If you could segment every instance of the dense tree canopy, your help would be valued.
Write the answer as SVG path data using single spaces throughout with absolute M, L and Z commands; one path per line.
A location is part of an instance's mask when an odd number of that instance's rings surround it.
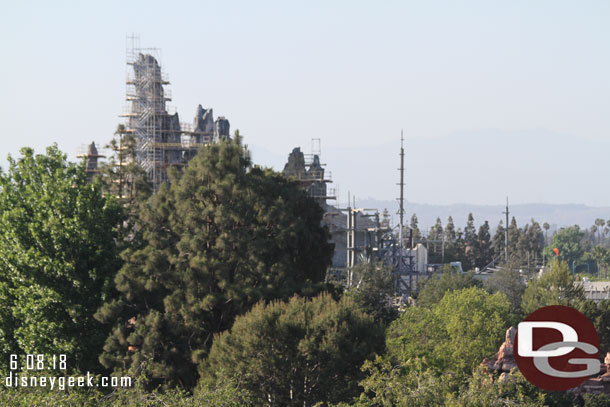
M 559 254 L 559 259 L 567 263 L 568 267 L 571 267 L 573 262 L 581 258 L 584 252 L 581 242 L 584 234 L 577 225 L 571 227 L 563 228 L 553 235 L 552 241 L 545 251 L 545 255 L 550 259 L 554 258 L 553 249 L 557 247 Z
M 448 265 L 443 267 L 441 273 L 434 274 L 420 284 L 420 289 L 417 298 L 417 304 L 422 307 L 430 308 L 438 304 L 448 291 L 461 289 L 475 286 L 479 287 L 482 285 L 480 281 L 475 279 L 473 273 L 466 273 L 458 272 Z
M 120 265 L 116 245 L 116 227 L 121 217 L 121 208 L 114 199 L 103 197 L 98 184 L 89 184 L 82 165 L 68 163 L 57 146 L 47 148 L 46 154 L 35 155 L 32 149 L 23 148 L 19 160 L 9 159 L 9 172 L 0 174 L 0 282 L 1 311 L 0 342 L 4 356 L 8 358 L 8 353 L 27 354 L 45 353 L 52 354 L 66 353 L 73 358 L 69 367 L 94 370 L 98 367 L 97 358 L 108 330 L 92 317 L 98 307 L 113 297 L 112 280 Z
M 373 318 L 361 312 L 351 299 L 345 297 L 337 302 L 327 293 L 310 300 L 293 296 L 288 303 L 276 301 L 267 305 L 260 303 L 245 315 L 237 318 L 231 330 L 220 335 L 214 342 L 207 362 L 202 368 L 203 382 L 211 380 L 221 383 L 233 377 L 242 383 L 246 389 L 256 396 L 256 405 L 267 406 L 312 406 L 318 402 L 332 402 L 347 401 L 358 394 L 357 381 L 363 377 L 360 367 L 364 361 L 383 351 L 383 331 Z
M 345 294 L 352 298 L 357 306 L 362 310 L 373 317 L 376 321 L 382 324 L 388 324 L 398 316 L 398 311 L 392 304 L 393 297 L 395 293 L 393 268 L 379 263 L 362 263 L 355 266 L 353 272 L 356 278 L 357 284 L 349 289 Z
M 528 286 L 523 295 L 522 302 L 522 307 L 523 311 L 526 315 L 534 311 L 539 308 L 550 305 L 562 305 L 578 307 L 580 302 L 584 300 L 583 286 L 579 284 L 575 284 L 575 278 L 571 273 L 566 262 L 554 260 L 551 264 L 539 278 L 534 278 L 528 282 Z
M 441 372 L 446 371 L 463 374 L 470 374 L 474 366 L 479 364 L 484 357 L 494 354 L 502 341 L 506 330 L 514 322 L 510 312 L 510 303 L 503 293 L 490 294 L 479 287 L 470 287 L 447 292 L 439 303 L 431 308 L 411 307 L 398 319 L 392 323 L 387 333 L 387 342 L 388 354 L 394 361 L 404 361 L 415 358 L 425 358 L 430 366 Z
M 181 177 L 173 172 L 171 186 L 166 184 L 141 208 L 139 219 L 144 244 L 142 248 L 126 250 L 122 255 L 125 262 L 115 281 L 121 298 L 108 304 L 96 315 L 101 321 L 115 321 L 115 328 L 107 341 L 100 359 L 104 366 L 119 369 L 149 364 L 152 378 L 167 385 L 181 384 L 187 388 L 193 387 L 196 379 L 196 366 L 206 355 L 214 334 L 229 329 L 236 315 L 246 312 L 253 304 L 262 299 L 288 298 L 296 292 L 308 293 L 313 285 L 323 280 L 330 260 L 332 247 L 328 243 L 328 232 L 320 226 L 323 211 L 313 200 L 305 196 L 297 184 L 272 171 L 251 166 L 247 152 L 237 136 L 234 142 L 224 141 L 203 147 L 189 163 Z
M 501 292 L 505 294 L 510 302 L 511 306 L 511 311 L 516 315 L 521 315 L 521 309 L 522 297 L 526 287 L 525 280 L 527 276 L 524 275 L 519 271 L 520 263 L 513 259 L 513 261 L 501 263 L 500 267 L 488 278 L 484 282 L 485 288 L 492 292 Z

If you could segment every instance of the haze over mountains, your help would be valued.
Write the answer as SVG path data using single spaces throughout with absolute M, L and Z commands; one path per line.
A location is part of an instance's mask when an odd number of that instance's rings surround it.
M 502 217 L 506 195 L 510 201 L 510 210 L 520 225 L 532 219 L 561 227 L 576 224 L 588 228 L 596 218 L 610 219 L 610 193 L 604 181 L 608 171 L 603 157 L 610 149 L 610 139 L 596 140 L 557 133 L 543 129 L 512 131 L 487 129 L 452 133 L 444 137 L 413 137 L 405 134 L 405 195 L 409 202 L 405 208 L 409 218 L 415 211 L 423 228 L 433 225 L 438 215 L 445 224 L 447 216 L 452 215 L 457 226 L 463 227 L 469 212 L 473 212 L 477 224 L 487 219 L 494 228 Z M 398 206 L 394 200 L 398 195 L 400 134 L 395 141 L 376 141 L 372 136 L 370 145 L 334 145 L 332 137 L 322 138 L 322 160 L 332 174 L 334 187 L 338 187 L 339 205 L 345 206 L 348 191 L 357 197 L 357 207 L 388 208 L 394 215 Z M 270 166 L 281 171 L 289 152 L 283 154 L 253 144 L 252 148 L 254 163 Z M 310 151 L 310 140 L 294 141 L 305 153 Z

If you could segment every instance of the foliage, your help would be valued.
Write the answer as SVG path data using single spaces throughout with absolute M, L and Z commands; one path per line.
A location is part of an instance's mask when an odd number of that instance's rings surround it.
M 478 243 L 477 238 L 476 229 L 474 225 L 474 218 L 471 212 L 468 215 L 467 223 L 464 229 L 465 252 L 464 253 L 466 257 L 466 262 L 463 263 L 468 266 L 468 271 L 474 268 L 476 264 L 477 251 L 477 247 Z
M 607 352 L 610 352 L 610 300 L 606 300 L 596 303 L 592 300 L 586 300 L 581 303 L 578 309 L 594 324 L 600 343 L 600 358 L 604 358 Z
M 584 300 L 584 292 L 581 284 L 575 284 L 575 277 L 571 274 L 566 261 L 559 262 L 555 259 L 551 264 L 544 272 L 541 277 L 530 280 L 522 298 L 522 310 L 526 315 L 534 311 L 539 308 L 550 305 L 563 305 L 577 307 L 580 302 Z
M 610 264 L 610 249 L 604 248 L 600 246 L 596 246 L 584 257 L 589 257 L 595 260 L 598 272 L 598 276 L 608 278 L 608 268 Z
M 133 214 L 137 208 L 137 204 L 150 196 L 152 192 L 152 185 L 145 172 L 138 162 L 137 157 L 137 142 L 134 135 L 126 131 L 124 125 L 119 125 L 110 143 L 106 146 L 113 152 L 106 162 L 99 166 L 99 177 L 103 187 L 104 192 L 115 196 L 119 199 L 121 203 L 129 209 L 128 213 Z
M 505 233 L 506 231 L 502 221 L 500 221 L 493 236 L 492 241 L 492 246 L 493 254 L 494 258 L 501 256 L 505 253 L 505 246 L 506 248 L 505 239 Z
M 88 388 L 70 387 L 66 385 L 64 391 L 57 388 L 52 390 L 48 387 L 0 387 L 0 406 L 28 407 L 40 405 L 58 407 L 138 407 L 142 406 L 153 407 L 247 407 L 252 406 L 250 394 L 236 381 L 230 379 L 222 383 L 219 387 L 205 388 L 197 396 L 193 396 L 182 389 L 171 389 L 163 392 L 146 390 L 147 379 L 145 375 L 141 375 L 133 379 L 134 387 L 115 388 L 111 393 L 103 392 L 97 387 Z
M 584 398 L 585 407 L 610 407 L 610 398 L 605 394 L 585 394 L 583 398 Z
M 350 404 L 344 403 L 335 407 L 378 407 L 385 406 L 408 407 L 435 407 L 439 406 L 456 407 L 496 407 L 515 406 L 540 407 L 548 405 L 573 405 L 564 403 L 574 397 L 564 394 L 551 395 L 538 389 L 530 383 L 516 370 L 500 378 L 495 378 L 485 371 L 477 369 L 467 381 L 462 383 L 453 375 L 445 373 L 438 374 L 426 368 L 420 359 L 414 359 L 394 365 L 380 357 L 373 361 L 367 361 L 363 367 L 368 375 L 361 383 L 365 391 Z
M 288 298 L 296 292 L 311 293 L 324 278 L 326 268 L 330 263 L 332 247 L 328 243 L 328 232 L 320 226 L 323 210 L 302 192 L 297 183 L 269 170 L 250 166 L 249 156 L 236 135 L 234 141 L 224 141 L 203 147 L 191 161 L 180 178 L 171 172 L 172 183 L 163 185 L 142 208 L 139 217 L 144 245 L 140 248 L 128 249 L 122 254 L 125 263 L 114 280 L 121 299 L 107 303 L 96 315 L 100 320 L 115 323 L 112 334 L 107 340 L 100 360 L 106 368 L 123 369 L 148 361 L 152 366 L 152 384 L 161 383 L 170 386 L 179 384 L 188 389 L 195 385 L 197 377 L 196 366 L 206 356 L 214 334 L 228 329 L 236 316 L 245 312 L 260 299 Z
M 495 406 L 499 407 L 510 406 L 543 407 L 547 405 L 547 395 L 535 387 L 525 379 L 521 373 L 516 370 L 500 378 L 493 378 L 487 372 L 477 369 L 469 381 L 467 386 L 465 386 L 458 392 L 448 395 L 445 405 L 448 407 L 487 407 Z
M 404 361 L 415 358 L 421 358 L 430 366 L 441 372 L 449 371 L 460 375 L 469 374 L 474 366 L 481 362 L 483 358 L 496 352 L 504 337 L 504 333 L 514 320 L 509 311 L 510 304 L 503 293 L 490 294 L 479 287 L 471 287 L 460 290 L 448 291 L 439 304 L 429 309 L 418 307 L 409 308 L 401 317 L 392 323 L 387 332 L 387 351 L 390 358 L 395 361 Z
M 584 234 L 577 225 L 571 227 L 563 228 L 553 235 L 552 242 L 544 251 L 545 257 L 548 259 L 556 258 L 555 254 L 552 249 L 557 248 L 559 252 L 559 259 L 564 262 L 569 266 L 580 259 L 584 253 L 581 243 Z
M 485 288 L 492 292 L 501 292 L 505 294 L 510 302 L 511 306 L 511 312 L 516 315 L 521 315 L 521 307 L 522 299 L 526 286 L 524 282 L 524 277 L 519 270 L 519 263 L 514 260 L 510 262 L 501 264 L 498 269 L 488 279 L 484 281 Z
M 275 301 L 267 305 L 259 303 L 248 313 L 237 318 L 231 330 L 215 338 L 208 359 L 201 369 L 203 383 L 223 383 L 227 378 L 236 377 L 255 398 L 255 405 L 285 406 L 290 405 L 312 405 L 317 402 L 337 402 L 349 400 L 357 394 L 357 384 L 362 375 L 359 369 L 363 362 L 383 350 L 383 332 L 371 317 L 361 312 L 351 299 L 344 297 L 337 303 L 329 294 L 323 294 L 310 300 L 295 296 L 287 303 Z
M 46 155 L 35 155 L 33 149 L 23 148 L 19 160 L 9 158 L 9 172 L 0 174 L 0 266 L 2 273 L 0 280 L 0 302 L 2 306 L 0 328 L 0 345 L 5 359 L 10 353 L 23 354 L 67 354 L 71 356 L 70 367 L 85 370 L 94 370 L 98 367 L 97 358 L 109 328 L 94 319 L 93 314 L 104 301 L 109 301 L 114 295 L 112 280 L 120 264 L 116 244 L 116 226 L 121 218 L 121 208 L 114 199 L 102 196 L 99 183 L 89 184 L 83 165 L 70 164 L 55 145 L 46 149 Z
M 447 265 L 442 267 L 442 273 L 432 275 L 426 280 L 420 283 L 420 290 L 417 296 L 417 302 L 418 306 L 423 307 L 430 308 L 439 303 L 447 291 L 454 290 L 458 290 L 469 287 L 481 287 L 481 282 L 475 279 L 473 273 L 464 273 L 456 271 L 451 266 Z
M 391 364 L 388 360 L 379 357 L 374 361 L 367 361 L 362 368 L 368 375 L 360 384 L 365 390 L 352 405 L 356 407 L 389 406 L 411 407 L 430 406 L 442 406 L 447 395 L 456 390 L 456 382 L 454 377 L 449 374 L 439 375 L 425 367 L 421 360 L 417 359 L 408 360 L 395 365 Z
M 137 144 L 135 135 L 126 131 L 124 125 L 119 125 L 113 138 L 107 146 L 112 152 L 107 161 L 99 165 L 99 173 L 97 177 L 101 183 L 103 193 L 117 198 L 124 208 L 124 215 L 119 230 L 119 236 L 124 245 L 133 247 L 140 242 L 141 238 L 137 226 L 138 214 L 137 210 L 140 204 L 148 199 L 152 193 L 152 185 L 145 172 L 138 162 L 136 150 Z
M 373 317 L 377 322 L 386 325 L 398 317 L 398 311 L 392 306 L 392 302 L 394 294 L 394 278 L 392 274 L 393 269 L 380 263 L 361 263 L 356 265 L 353 271 L 359 284 L 347 290 L 346 295 L 352 298 L 355 304 L 362 310 Z
M 478 268 L 481 269 L 489 264 L 493 260 L 492 255 L 490 228 L 488 221 L 485 221 L 483 225 L 480 226 L 478 231 L 477 238 L 475 256 L 475 263 Z

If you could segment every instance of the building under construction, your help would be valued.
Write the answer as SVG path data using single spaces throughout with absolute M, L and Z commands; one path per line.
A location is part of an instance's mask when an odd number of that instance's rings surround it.
M 336 199 L 334 188 L 330 188 L 326 185 L 332 182 L 330 174 L 326 172 L 320 160 L 320 151 L 307 155 L 301 151 L 300 147 L 296 147 L 290 154 L 283 170 L 284 175 L 299 181 L 304 189 L 310 197 L 314 198 L 320 205 L 324 207 L 327 200 L 332 200 Z M 319 139 L 313 139 L 317 141 L 319 146 Z
M 414 244 L 412 237 L 404 231 L 409 229 L 403 223 L 404 216 L 400 216 L 400 223 L 392 228 L 388 219 L 380 219 L 380 213 L 375 209 L 357 208 L 354 197 L 353 204 L 348 197 L 347 207 L 341 208 L 328 204 L 327 200 L 336 200 L 335 189 L 327 187 L 332 181 L 320 160 L 321 152 L 319 139 L 312 139 L 312 154 L 304 154 L 299 147 L 294 148 L 290 154 L 283 170 L 284 175 L 300 182 L 304 190 L 319 203 L 324 211 L 323 224 L 328 227 L 331 237 L 330 242 L 335 245 L 332 266 L 333 278 L 340 280 L 348 287 L 359 284 L 353 270 L 358 263 L 380 262 L 391 267 L 394 271 L 395 291 L 398 297 L 405 299 L 413 292 L 417 290 L 421 280 L 430 276 L 427 248 L 421 244 Z M 404 215 L 404 150 L 401 141 L 400 194 L 400 214 Z
M 171 166 L 183 166 L 194 156 L 200 147 L 220 138 L 229 138 L 230 123 L 223 115 L 214 120 L 212 109 L 204 109 L 200 104 L 197 109 L 193 124 L 181 123 L 177 112 L 169 113 L 165 103 L 172 99 L 167 87 L 170 82 L 162 70 L 160 63 L 160 50 L 152 48 L 140 48 L 138 37 L 130 37 L 128 41 L 127 56 L 128 71 L 126 99 L 128 103 L 127 111 L 121 116 L 126 117 L 126 132 L 135 135 L 137 147 L 137 160 L 149 177 L 155 190 L 167 179 L 167 169 Z

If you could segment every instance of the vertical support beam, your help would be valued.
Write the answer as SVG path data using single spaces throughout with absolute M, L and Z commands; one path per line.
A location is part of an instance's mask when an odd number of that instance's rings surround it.
M 347 214 L 346 223 L 346 243 L 347 259 L 346 263 L 347 271 L 347 287 L 350 288 L 352 284 L 353 275 L 353 268 L 355 264 L 355 221 L 353 208 L 350 205 L 350 195 L 348 191 L 348 205 L 346 209 Z
M 400 161 L 400 182 L 398 185 L 400 186 L 399 209 L 399 254 L 398 271 L 402 273 L 403 267 L 403 257 L 404 237 L 403 235 L 404 225 L 404 162 L 403 131 L 401 129 L 401 138 Z
M 508 197 L 506 197 L 506 208 L 505 212 L 503 212 L 506 216 L 505 240 L 505 259 L 508 263 L 510 253 L 509 248 L 509 214 Z

